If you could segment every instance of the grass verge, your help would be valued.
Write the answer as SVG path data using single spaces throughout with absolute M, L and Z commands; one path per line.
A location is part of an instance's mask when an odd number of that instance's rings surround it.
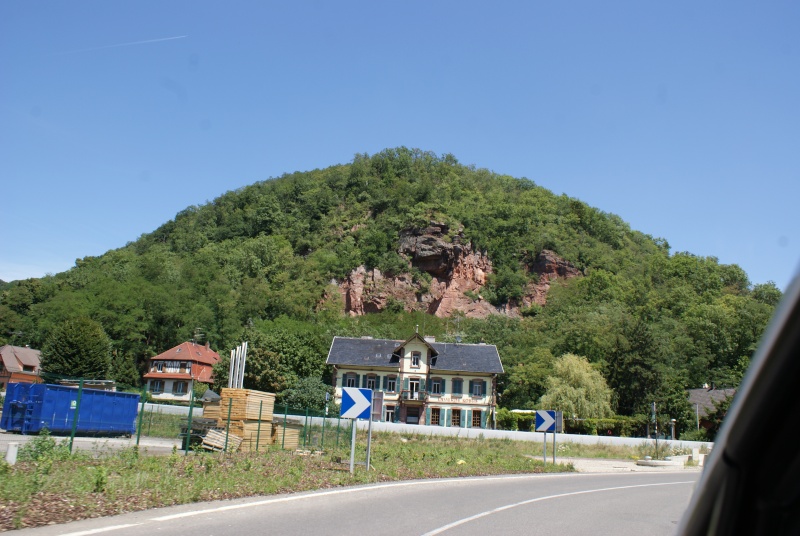
M 226 455 L 202 451 L 192 452 L 187 456 L 177 450 L 166 456 L 150 456 L 131 448 L 99 459 L 81 451 L 71 455 L 63 445 L 45 434 L 36 438 L 21 449 L 18 463 L 12 467 L 0 461 L 0 531 L 124 513 L 151 508 L 202 501 L 294 492 L 370 483 L 415 479 L 573 471 L 572 465 L 544 465 L 542 461 L 530 457 L 533 445 L 529 442 L 373 433 L 371 453 L 372 472 L 358 465 L 354 475 L 349 474 L 349 448 L 332 449 L 319 456 L 299 456 L 273 447 L 257 453 L 237 453 Z M 356 460 L 365 460 L 365 436 L 359 435 Z

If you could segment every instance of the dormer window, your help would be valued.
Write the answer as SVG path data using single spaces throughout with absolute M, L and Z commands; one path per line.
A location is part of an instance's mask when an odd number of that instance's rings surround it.
M 419 368 L 420 366 L 421 354 L 420 352 L 412 352 L 411 359 L 411 366 L 415 368 Z

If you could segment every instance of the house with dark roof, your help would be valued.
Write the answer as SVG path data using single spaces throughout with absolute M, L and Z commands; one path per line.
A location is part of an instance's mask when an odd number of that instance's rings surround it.
M 326 362 L 333 367 L 333 385 L 336 390 L 336 401 L 341 405 L 342 387 L 355 387 L 371 389 L 379 395 L 372 397 L 383 401 L 380 416 L 381 421 L 453 427 L 493 428 L 495 422 L 497 375 L 504 372 L 496 346 L 485 344 L 437 343 L 433 337 L 423 337 L 416 333 L 406 341 L 385 339 L 334 337 Z
M 696 417 L 696 423 L 699 430 L 700 427 L 709 428 L 709 423 L 707 419 L 709 414 L 715 411 L 715 405 L 729 397 L 733 397 L 736 393 L 736 389 L 717 389 L 713 387 L 704 386 L 703 388 L 693 389 L 688 389 L 688 400 L 694 410 Z
M 166 400 L 189 401 L 192 391 L 194 382 L 209 383 L 213 380 L 212 366 L 220 361 L 220 357 L 218 353 L 210 349 L 209 344 L 201 345 L 194 342 L 185 342 L 149 359 L 149 370 L 144 376 L 148 390 L 153 399 Z
M 39 350 L 32 349 L 27 346 L 23 347 L 9 345 L 0 346 L 0 390 L 5 391 L 6 387 L 8 383 L 35 383 L 39 382 L 40 364 L 41 355 Z

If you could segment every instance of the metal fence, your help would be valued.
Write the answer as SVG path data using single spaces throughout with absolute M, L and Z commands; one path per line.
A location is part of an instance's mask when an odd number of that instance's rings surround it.
M 185 406 L 153 404 L 143 389 L 120 391 L 104 391 L 87 387 L 88 383 L 79 379 L 71 386 L 42 384 L 35 388 L 24 387 L 17 391 L 9 388 L 0 407 L 0 453 L 6 453 L 12 444 L 17 449 L 44 431 L 73 450 L 112 451 L 136 446 L 146 453 L 162 454 L 183 450 L 187 453 L 201 448 L 202 437 L 212 428 L 221 438 L 223 451 L 230 452 L 237 443 L 236 431 L 241 432 L 242 424 L 231 419 L 230 414 L 212 421 L 204 416 L 202 405 L 194 400 Z M 271 410 L 269 420 L 248 421 L 246 450 L 257 452 L 272 448 L 319 450 L 350 446 L 352 420 L 325 417 L 324 412 L 278 405 Z

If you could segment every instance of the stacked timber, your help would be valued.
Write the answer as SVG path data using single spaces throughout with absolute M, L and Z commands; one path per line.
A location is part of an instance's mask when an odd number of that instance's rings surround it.
M 254 452 L 272 444 L 272 423 L 268 421 L 247 420 L 241 421 L 231 421 L 230 432 L 240 436 L 243 440 L 240 450 L 247 452 Z
M 289 450 L 294 450 L 298 448 L 301 442 L 301 438 L 304 427 L 302 424 L 293 422 L 285 422 L 281 421 L 272 422 L 272 442 L 277 446 Z
M 207 432 L 202 441 L 202 447 L 207 450 L 231 452 L 235 452 L 239 449 L 242 442 L 242 438 L 233 434 L 227 434 L 224 432 L 212 429 Z
M 227 420 L 229 415 L 232 421 L 256 420 L 271 421 L 274 407 L 275 394 L 249 389 L 245 389 L 223 388 L 221 394 L 220 419 Z
M 221 406 L 220 400 L 209 402 L 205 402 L 203 405 L 203 417 L 209 419 L 213 419 L 219 421 L 221 417 L 220 404 Z

